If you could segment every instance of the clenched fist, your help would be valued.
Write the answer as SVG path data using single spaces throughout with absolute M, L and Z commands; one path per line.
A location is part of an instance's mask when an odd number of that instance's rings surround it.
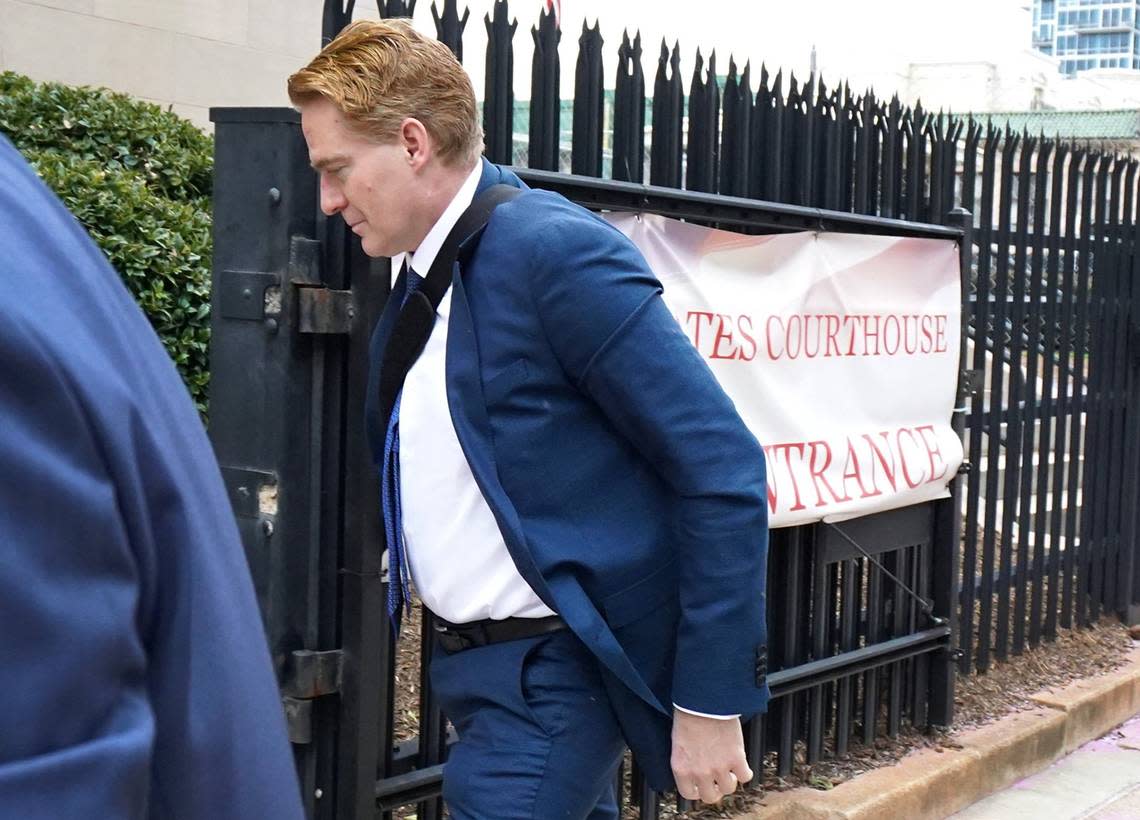
M 674 708 L 671 764 L 679 794 L 689 800 L 698 800 L 707 804 L 718 804 L 724 796 L 733 793 L 739 785 L 752 780 L 753 774 L 746 761 L 741 725 L 738 718 L 721 719 L 698 716 Z

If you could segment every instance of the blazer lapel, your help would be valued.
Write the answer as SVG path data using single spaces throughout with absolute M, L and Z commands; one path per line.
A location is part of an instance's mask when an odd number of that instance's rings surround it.
M 398 317 L 406 288 L 406 271 L 401 271 L 393 285 L 370 340 L 369 351 L 370 364 L 369 379 L 365 400 L 365 415 L 366 429 L 374 462 L 378 465 L 383 463 L 383 453 L 384 431 L 380 429 L 379 386 L 384 351 Z

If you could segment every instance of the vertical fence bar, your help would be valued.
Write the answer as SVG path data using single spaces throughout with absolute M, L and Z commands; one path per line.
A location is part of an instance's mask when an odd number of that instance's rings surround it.
M 819 112 L 817 117 L 820 134 L 820 151 L 817 178 L 817 201 L 820 207 L 837 211 L 840 207 L 840 189 L 842 182 L 842 174 L 840 166 L 841 147 L 839 140 L 839 109 L 835 97 L 827 94 L 822 78 L 819 79 Z
M 688 140 L 686 156 L 686 189 L 711 193 L 716 192 L 720 96 L 715 67 L 715 51 L 710 54 L 706 76 L 702 79 L 704 61 L 698 48 L 696 62 L 690 87 Z
M 806 655 L 801 640 L 801 627 L 803 620 L 803 600 L 801 596 L 803 584 L 804 542 L 804 529 L 799 527 L 788 529 L 784 547 L 783 586 L 779 594 L 783 599 L 782 659 L 779 668 L 789 668 L 801 662 Z M 777 772 L 782 777 L 791 773 L 794 762 L 794 744 L 797 734 L 796 705 L 801 695 L 793 693 L 780 698 L 779 741 L 777 763 Z
M 1027 385 L 1027 405 L 1031 411 L 1023 436 L 1023 451 L 1026 455 L 1019 506 L 1019 537 L 1027 542 L 1032 538 L 1032 583 L 1028 620 L 1029 644 L 1036 647 L 1040 640 L 1047 551 L 1041 520 L 1044 516 L 1044 502 L 1048 493 L 1046 468 L 1052 448 L 1050 442 L 1051 419 L 1043 410 L 1052 405 L 1044 389 L 1044 381 L 1053 382 L 1042 373 L 1040 379 L 1043 388 L 1038 392 L 1039 372 L 1051 369 L 1052 350 L 1046 345 L 1045 312 L 1045 298 L 1051 306 L 1056 303 L 1051 294 L 1046 298 L 1043 285 L 1045 243 L 1049 184 L 1048 171 L 1050 164 L 1052 144 L 1040 139 L 1038 144 L 1033 184 L 1034 201 L 1029 300 L 1030 314 L 1030 335 L 1026 347 L 1028 352 Z M 1023 647 L 1020 627 L 1015 637 L 1015 652 L 1020 652 Z M 1021 588 L 1019 604 L 1024 615 L 1024 599 L 1031 591 Z
M 812 598 L 810 628 L 811 656 L 814 661 L 826 657 L 830 624 L 828 605 L 827 572 L 828 567 L 823 558 L 822 550 L 816 549 L 812 557 Z M 822 754 L 825 688 L 822 684 L 811 688 L 807 694 L 809 708 L 807 750 L 807 762 L 811 764 L 817 762 Z
M 1072 626 L 1077 602 L 1076 577 L 1079 549 L 1075 539 L 1076 523 L 1079 517 L 1079 483 L 1081 476 L 1079 453 L 1079 442 L 1082 431 L 1081 417 L 1086 406 L 1077 386 L 1076 369 L 1078 323 L 1076 289 L 1079 276 L 1077 254 L 1077 244 L 1080 227 L 1080 199 L 1078 195 L 1084 182 L 1084 165 L 1087 158 L 1086 153 L 1074 148 L 1069 153 L 1070 158 L 1067 171 L 1066 224 L 1064 269 L 1062 343 L 1060 354 L 1062 364 L 1060 394 L 1063 401 L 1067 425 L 1069 457 L 1063 490 L 1064 506 L 1064 551 L 1061 624 L 1065 629 Z
M 486 64 L 483 124 L 486 156 L 492 163 L 512 165 L 513 155 L 513 39 L 518 20 L 508 21 L 509 12 L 506 0 L 495 0 L 493 16 L 485 15 L 485 21 L 488 37 Z
M 857 116 L 856 145 L 855 151 L 856 163 L 854 182 L 854 200 L 853 209 L 856 213 L 869 214 L 872 210 L 870 178 L 874 167 L 871 154 L 871 139 L 876 127 L 875 122 L 875 108 L 871 96 L 867 93 L 854 107 L 853 115 Z
M 1098 589 L 1100 585 L 1103 548 L 1103 504 L 1104 496 L 1102 475 L 1107 472 L 1100 437 L 1103 428 L 1102 415 L 1105 403 L 1102 390 L 1104 332 L 1104 291 L 1108 270 L 1098 271 L 1098 262 L 1107 261 L 1103 240 L 1106 157 L 1098 156 L 1099 161 L 1095 184 L 1096 195 L 1089 234 L 1087 350 L 1085 391 L 1088 401 L 1084 442 L 1084 460 L 1097 465 L 1097 469 L 1084 472 L 1085 477 L 1082 483 L 1082 565 L 1085 569 L 1084 600 L 1088 608 L 1087 625 L 1094 623 L 1099 617 Z
M 925 212 L 924 197 L 926 162 L 926 114 L 919 103 L 912 111 L 911 126 L 907 154 L 905 201 L 906 218 L 912 221 L 919 221 Z
M 723 106 L 723 125 L 720 164 L 719 192 L 724 195 L 744 197 L 748 195 L 752 136 L 752 97 L 749 68 L 747 64 L 738 82 L 735 61 L 730 57 L 729 72 L 725 88 Z
M 1106 613 L 1118 610 L 1116 594 L 1118 587 L 1116 575 L 1121 549 L 1121 502 L 1124 467 L 1123 383 L 1127 377 L 1122 370 L 1126 327 L 1122 322 L 1126 282 L 1121 209 L 1127 204 L 1131 205 L 1131 192 L 1124 179 L 1131 178 L 1131 164 L 1117 155 L 1113 164 L 1113 192 L 1108 214 L 1108 238 L 1112 263 L 1112 274 L 1108 296 L 1109 304 L 1110 326 L 1104 331 L 1107 336 L 1109 399 L 1105 452 L 1112 456 L 1106 481 L 1108 546 L 1106 553 L 1101 601 Z
M 882 571 L 876 566 L 868 562 L 865 566 L 868 575 L 867 586 L 866 631 L 865 644 L 868 645 L 882 641 L 884 637 L 883 619 L 884 603 L 882 586 L 883 582 Z M 872 745 L 876 734 L 879 708 L 878 669 L 871 669 L 863 673 L 863 684 L 864 696 L 862 720 L 863 724 L 862 738 L 864 745 Z
M 652 133 L 650 183 L 654 185 L 677 188 L 681 187 L 682 149 L 683 94 L 680 75 L 679 44 L 675 44 L 671 55 L 663 39 L 656 73 L 652 109 Z
M 827 592 L 827 608 L 826 621 L 827 629 L 825 651 L 828 658 L 838 653 L 841 633 L 840 614 L 841 576 L 841 561 L 827 564 L 826 574 Z M 831 681 L 824 685 L 823 708 L 823 722 L 821 734 L 821 747 L 824 736 L 833 732 L 836 719 L 837 695 L 837 681 Z
M 531 95 L 529 118 L 529 141 L 527 155 L 527 163 L 530 168 L 554 171 L 559 170 L 560 127 L 560 65 L 558 47 L 561 37 L 561 31 L 557 25 L 553 8 L 541 12 L 538 26 L 531 29 L 534 46 L 532 58 Z
M 1135 505 L 1131 503 L 1138 478 L 1136 412 L 1128 412 L 1134 407 L 1136 350 L 1136 317 L 1134 311 L 1136 268 L 1135 220 L 1137 161 L 1129 160 L 1125 188 L 1125 200 L 1120 227 L 1121 253 L 1121 297 L 1119 333 L 1122 338 L 1119 350 L 1120 430 L 1122 469 L 1120 485 L 1120 544 L 1117 554 L 1115 596 L 1115 608 L 1126 624 L 1135 624 L 1131 610 L 1137 541 Z
M 1114 534 L 1112 528 L 1113 497 L 1119 475 L 1115 466 L 1118 462 L 1119 448 L 1115 448 L 1112 440 L 1115 362 L 1117 266 L 1116 231 L 1122 164 L 1104 154 L 1098 179 L 1102 193 L 1098 201 L 1097 232 L 1092 267 L 1098 319 L 1090 323 L 1090 330 L 1095 327 L 1096 337 L 1091 347 L 1095 352 L 1089 365 L 1095 369 L 1095 390 L 1097 397 L 1096 432 L 1086 458 L 1101 466 L 1095 471 L 1093 540 L 1095 556 L 1091 577 L 1093 584 L 1091 592 L 1092 620 L 1099 619 L 1102 608 L 1108 609 L 1106 573 L 1113 562 Z
M 911 721 L 914 727 L 927 727 L 930 722 L 933 692 L 933 679 L 940 671 L 939 666 L 952 671 L 953 661 L 946 653 L 938 654 L 925 653 L 912 659 Z M 931 543 L 921 543 L 914 548 L 914 561 L 912 567 L 913 587 L 924 600 L 932 600 L 933 537 Z M 913 599 L 910 604 L 910 618 L 909 631 L 913 633 L 926 626 L 930 617 L 920 609 Z M 950 571 L 951 586 L 957 587 L 955 573 Z M 952 616 L 947 620 L 953 634 Z
M 414 14 L 416 4 L 416 0 L 377 0 L 378 15 L 383 19 L 400 18 L 411 18 Z
M 641 37 L 638 31 L 631 46 L 627 32 L 623 32 L 615 84 L 612 178 L 616 180 L 641 183 L 644 178 L 645 112 L 645 86 L 641 60 L 642 52 Z
M 999 507 L 1010 501 L 1001 495 L 1003 471 L 1010 469 L 1005 429 L 1009 405 L 1005 399 L 1005 369 L 1010 363 L 1007 339 L 1009 317 L 1010 237 L 1010 223 L 1013 217 L 1013 165 L 1020 143 L 1020 138 L 1007 131 L 1002 149 L 1000 204 L 998 218 L 998 272 L 995 283 L 993 371 L 990 384 L 990 459 L 986 471 L 986 539 L 999 534 L 998 616 L 994 625 L 993 648 L 998 659 L 1005 660 L 1005 640 L 1009 634 L 1009 597 L 1013 558 L 1012 533 L 997 530 L 1002 520 L 998 514 Z M 993 567 L 986 567 L 987 572 L 993 575 Z
M 1059 289 L 1063 235 L 1065 231 L 1063 219 L 1064 185 L 1068 154 L 1064 144 L 1053 142 L 1046 293 L 1045 356 L 1043 424 L 1041 436 L 1044 451 L 1053 458 L 1051 470 L 1047 459 L 1042 459 L 1038 470 L 1037 537 L 1044 539 L 1047 533 L 1049 547 L 1047 561 L 1048 582 L 1044 611 L 1043 636 L 1051 641 L 1056 635 L 1057 621 L 1060 600 L 1060 570 L 1063 542 L 1062 537 L 1061 496 L 1066 447 L 1064 406 L 1064 387 L 1060 376 L 1066 366 L 1060 351 L 1063 339 L 1061 306 L 1065 297 Z M 1051 500 L 1051 510 L 1046 507 L 1046 500 Z
M 766 198 L 770 145 L 771 97 L 768 71 L 762 63 L 758 87 L 752 105 L 751 137 L 748 149 L 750 156 L 749 166 L 750 170 L 748 196 L 755 199 Z
M 1006 317 L 1008 310 L 1009 244 L 1013 155 L 1017 147 L 1017 138 L 1007 132 L 1002 152 L 996 247 L 997 258 L 991 328 L 992 360 L 987 418 L 987 451 L 981 604 L 979 635 L 978 667 L 981 672 L 989 668 L 991 649 L 994 643 L 995 622 L 993 618 L 995 562 L 995 546 L 999 551 L 998 602 L 997 633 L 1007 629 L 1009 604 L 1007 595 L 1009 572 L 1009 533 L 1001 533 L 1000 543 L 996 540 L 998 521 L 1000 471 L 1008 468 L 1003 455 L 1005 406 L 1004 383 Z
M 1094 230 L 1093 219 L 1093 201 L 1097 197 L 1096 174 L 1099 157 L 1094 154 L 1086 154 L 1081 184 L 1080 219 L 1080 232 L 1078 240 L 1076 295 L 1077 315 L 1074 333 L 1073 356 L 1073 396 L 1078 410 L 1074 418 L 1077 422 L 1071 430 L 1070 493 L 1069 508 L 1078 519 L 1075 524 L 1080 540 L 1074 545 L 1076 571 L 1074 608 L 1077 623 L 1082 626 L 1088 626 L 1088 595 L 1090 587 L 1089 566 L 1091 516 L 1084 514 L 1082 504 L 1090 499 L 1086 488 L 1091 476 L 1090 471 L 1081 469 L 1081 457 L 1087 437 L 1087 424 L 1092 418 L 1094 406 L 1085 390 L 1088 355 L 1087 339 L 1090 304 L 1090 260 L 1091 234 Z
M 772 87 L 772 92 L 766 108 L 768 112 L 768 140 L 769 150 L 765 153 L 764 160 L 767 164 L 765 199 L 776 202 L 784 202 L 788 201 L 784 194 L 786 176 L 784 172 L 786 155 L 788 151 L 785 135 L 785 121 L 787 117 L 787 108 L 783 94 L 781 69 L 777 74 Z
M 780 163 L 788 169 L 783 175 L 784 184 L 780 201 L 795 204 L 805 204 L 803 197 L 803 172 L 805 165 L 804 154 L 810 151 L 810 145 L 805 138 L 805 126 L 802 106 L 803 94 L 792 72 L 789 78 L 789 86 L 783 113 L 783 145 L 786 152 Z
M 998 656 L 1004 658 L 1011 639 L 1014 654 L 1021 654 L 1024 644 L 1029 562 L 1029 539 L 1024 529 L 1017 526 L 1020 519 L 1020 491 L 1022 474 L 1029 471 L 1024 459 L 1032 457 L 1032 448 L 1023 446 L 1023 431 L 1027 426 L 1032 434 L 1032 424 L 1025 424 L 1026 377 L 1024 359 L 1035 354 L 1025 343 L 1026 295 L 1032 161 L 1037 142 L 1023 134 L 1018 159 L 1016 233 L 1013 239 L 1015 257 L 1012 273 L 1012 305 L 1010 325 L 1010 375 L 1007 404 L 1006 449 L 1003 500 L 1002 532 L 1011 559 L 1016 555 L 1016 569 L 1004 580 L 1007 585 L 1002 593 L 1004 599 L 1014 598 L 1012 629 L 998 633 Z
M 1108 458 L 1101 441 L 1104 409 L 1107 402 L 1103 394 L 1105 356 L 1103 352 L 1104 338 L 1106 276 L 1097 276 L 1096 260 L 1107 257 L 1103 242 L 1107 220 L 1108 178 L 1111 157 L 1099 154 L 1093 221 L 1089 239 L 1088 284 L 1089 305 L 1087 327 L 1087 355 L 1086 392 L 1093 402 L 1086 416 L 1088 424 L 1085 436 L 1085 459 L 1091 463 L 1102 464 L 1099 460 Z M 1085 471 L 1092 481 L 1083 482 L 1085 503 L 1083 509 L 1092 508 L 1087 530 L 1088 548 L 1085 552 L 1087 573 L 1086 588 L 1089 626 L 1100 618 L 1100 593 L 1103 585 L 1104 543 L 1104 502 L 1106 495 L 1104 484 L 1106 469 Z
M 812 206 L 816 204 L 814 200 L 814 164 L 816 153 L 817 130 L 816 89 L 816 77 L 813 72 L 801 88 L 796 105 L 797 118 L 800 124 L 795 176 L 797 185 L 794 202 L 801 205 Z M 793 75 L 792 84 L 794 90 L 795 84 Z
M 844 653 L 855 649 L 857 637 L 857 616 L 856 601 L 858 588 L 856 584 L 857 568 L 857 559 L 852 558 L 841 563 L 842 576 L 840 598 L 840 637 L 839 650 Z M 854 680 L 851 676 L 845 676 L 839 681 L 837 695 L 835 745 L 836 755 L 842 757 L 848 753 L 853 716 L 852 709 Z
M 1126 413 L 1125 452 L 1126 464 L 1122 486 L 1124 515 L 1121 558 L 1119 570 L 1119 603 L 1121 616 L 1126 624 L 1133 625 L 1140 623 L 1140 585 L 1138 553 L 1140 549 L 1140 512 L 1134 500 L 1140 483 L 1140 412 Z M 1140 278 L 1140 213 L 1135 213 L 1132 206 L 1125 211 L 1128 246 L 1127 266 L 1128 290 L 1124 324 L 1126 331 L 1125 357 L 1127 401 L 1130 408 L 1137 406 L 1140 401 L 1140 382 L 1138 368 L 1140 361 L 1140 318 L 1137 303 L 1137 285 Z M 1136 210 L 1140 210 L 1140 192 L 1136 192 L 1134 199 Z M 1130 181 L 1128 191 L 1134 193 L 1134 183 Z M 1132 173 L 1136 172 L 1136 163 L 1132 162 Z
M 882 105 L 879 117 L 878 139 L 880 143 L 880 151 L 878 172 L 875 176 L 877 183 L 877 192 L 878 216 L 896 218 L 898 201 L 894 193 L 897 188 L 896 171 L 900 140 L 899 134 L 903 126 L 901 110 L 891 102 Z
M 1108 209 L 1098 221 L 1097 251 L 1094 255 L 1094 286 L 1097 290 L 1100 319 L 1094 325 L 1097 330 L 1098 387 L 1099 403 L 1097 435 L 1094 446 L 1097 460 L 1103 466 L 1099 469 L 1096 496 L 1096 541 L 1098 545 L 1098 558 L 1094 574 L 1095 582 L 1094 597 L 1097 615 L 1111 608 L 1109 590 L 1113 587 L 1106 576 L 1114 562 L 1115 533 L 1113 525 L 1114 497 L 1119 486 L 1119 447 L 1113 437 L 1115 390 L 1116 309 L 1119 271 L 1117 253 L 1117 215 L 1120 205 L 1120 177 L 1124 164 L 1114 160 L 1108 175 Z
M 981 513 L 982 461 L 986 450 L 982 447 L 985 433 L 987 391 L 984 387 L 985 381 L 990 295 L 990 227 L 992 223 L 995 145 L 993 130 L 990 126 L 983 148 L 982 191 L 978 237 L 977 274 L 971 276 L 972 294 L 969 324 L 973 327 L 972 389 L 968 419 L 969 433 L 966 516 L 963 550 L 963 590 L 959 647 L 962 651 L 960 671 L 964 674 L 969 672 L 974 663 L 974 646 L 975 608 L 979 578 L 984 575 L 979 569 L 977 561 L 979 528 Z M 967 178 L 971 177 L 977 162 L 977 147 L 982 129 L 972 123 L 964 163 Z M 963 203 L 972 198 L 973 188 L 963 188 Z
M 350 0 L 346 3 L 342 0 L 324 0 L 322 12 L 322 25 L 321 46 L 327 45 L 347 25 L 352 21 L 355 0 Z
M 930 142 L 930 153 L 929 203 L 928 220 L 943 223 L 953 205 L 945 203 L 946 196 L 944 192 L 948 186 L 953 191 L 954 171 L 953 166 L 947 174 L 943 156 L 949 151 L 957 151 L 956 139 L 950 144 L 947 130 L 950 125 L 940 110 L 937 117 L 931 119 L 931 123 L 928 127 L 928 135 Z
M 923 567 L 920 576 L 921 590 L 933 602 L 933 616 L 945 622 L 950 628 L 950 647 L 962 647 L 961 617 L 959 603 L 963 589 L 958 582 L 962 572 L 972 592 L 965 600 L 972 601 L 973 566 L 959 561 L 963 540 L 962 496 L 967 473 L 960 471 L 949 483 L 950 498 L 935 501 L 930 567 Z M 959 348 L 959 368 L 957 374 L 955 410 L 951 423 L 954 431 L 960 440 L 964 437 L 966 424 L 965 408 L 967 393 L 967 381 L 965 372 L 967 344 L 967 325 L 971 298 L 970 285 L 973 257 L 973 216 L 965 209 L 957 208 L 946 215 L 945 222 L 962 232 L 959 248 L 960 301 L 962 313 L 962 330 Z M 928 720 L 936 725 L 949 726 L 953 719 L 956 670 L 953 650 L 931 659 Z
M 766 754 L 766 738 L 767 722 L 764 714 L 758 714 L 744 724 L 743 729 L 747 764 L 754 774 L 752 785 L 761 783 L 763 762 Z
M 887 729 L 889 737 L 897 737 L 901 727 L 902 708 L 905 699 L 904 688 L 904 671 L 906 660 L 889 664 L 888 724 Z M 900 584 L 896 582 L 891 582 L 890 602 L 892 615 L 889 630 L 890 637 L 900 637 L 906 634 L 910 600 L 905 594 Z M 906 580 L 910 572 L 910 556 L 907 547 L 893 551 L 887 555 L 886 567 L 898 578 Z
M 873 95 L 869 90 L 867 94 L 871 97 L 875 126 L 869 134 L 870 143 L 871 171 L 869 182 L 870 215 L 879 214 L 881 205 L 883 175 L 885 166 L 886 152 L 886 109 L 876 101 Z
M 419 740 L 417 767 L 423 769 L 443 763 L 446 746 L 446 724 L 437 701 L 432 692 L 429 671 L 434 645 L 434 617 L 426 607 L 422 606 L 420 665 Z M 417 804 L 417 820 L 441 820 L 444 815 L 443 797 L 438 795 Z
M 436 29 L 436 38 L 450 49 L 461 64 L 463 60 L 463 35 L 470 13 L 470 9 L 466 7 L 462 18 L 458 17 L 457 6 L 457 0 L 444 0 L 444 9 L 441 15 L 433 1 L 431 9 Z
M 603 42 L 597 20 L 591 30 L 583 20 L 582 33 L 579 40 L 579 51 L 576 69 L 573 114 L 572 159 L 572 173 L 599 178 L 602 174 L 602 133 L 604 121 L 603 60 L 602 50 Z
M 899 213 L 899 201 L 900 171 L 902 163 L 903 130 L 909 117 L 905 117 L 896 95 L 889 104 L 886 118 L 882 121 L 882 152 L 880 208 L 879 215 L 888 218 L 895 218 Z
M 1122 501 L 1130 471 L 1127 462 L 1129 445 L 1127 422 L 1128 409 L 1127 398 L 1128 368 L 1127 357 L 1127 339 L 1131 302 L 1131 252 L 1130 215 L 1132 210 L 1136 165 L 1134 161 L 1118 158 L 1116 164 L 1117 177 L 1113 186 L 1119 188 L 1118 205 L 1113 205 L 1114 308 L 1113 394 L 1110 445 L 1114 458 L 1110 478 L 1109 520 L 1112 540 L 1110 564 L 1106 569 L 1105 609 L 1122 613 L 1126 604 L 1121 583 L 1124 552 L 1131 552 L 1131 543 L 1126 537 L 1128 527 Z

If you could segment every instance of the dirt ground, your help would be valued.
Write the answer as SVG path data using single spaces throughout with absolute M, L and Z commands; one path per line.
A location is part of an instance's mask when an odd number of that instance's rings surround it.
M 724 801 L 723 805 L 677 812 L 669 799 L 659 813 L 662 818 L 690 818 L 696 820 L 731 817 L 763 804 L 765 793 L 806 786 L 827 790 L 866 771 L 894 763 L 914 749 L 929 747 L 953 748 L 955 733 L 1030 707 L 1029 696 L 1045 688 L 1063 685 L 1079 678 L 1105 673 L 1119 667 L 1133 644 L 1127 629 L 1114 617 L 1108 617 L 1087 629 L 1060 630 L 1057 640 L 1026 651 L 1006 662 L 996 661 L 985 674 L 959 675 L 956 687 L 954 728 L 948 732 L 925 732 L 905 724 L 896 738 L 879 737 L 871 748 L 852 739 L 849 755 L 841 759 L 827 759 L 808 766 L 800 749 L 792 773 L 786 777 L 776 775 L 774 754 L 768 758 L 755 786 Z M 420 612 L 416 606 L 410 619 L 406 617 L 397 657 L 396 741 L 416 736 L 419 717 Z M 637 820 L 637 808 L 626 809 L 625 820 Z M 413 806 L 397 815 L 407 818 L 415 818 Z

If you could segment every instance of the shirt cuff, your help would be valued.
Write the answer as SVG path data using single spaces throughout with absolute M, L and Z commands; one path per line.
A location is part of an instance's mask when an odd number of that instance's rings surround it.
M 721 720 L 730 720 L 740 718 L 740 714 L 728 715 L 717 715 L 700 712 L 684 708 L 674 703 L 674 707 L 678 710 L 685 713 L 696 716 Z

